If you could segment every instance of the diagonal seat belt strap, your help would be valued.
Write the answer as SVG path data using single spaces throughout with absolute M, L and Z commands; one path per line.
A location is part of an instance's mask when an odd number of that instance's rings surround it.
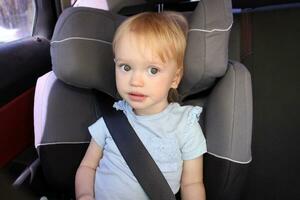
M 133 129 L 124 113 L 122 111 L 118 111 L 112 107 L 114 100 L 110 97 L 105 97 L 108 95 L 102 95 L 99 99 L 100 108 L 102 113 L 102 116 L 109 131 L 120 152 L 134 175 L 148 196 L 152 200 L 175 200 L 175 196 L 172 191 L 169 185 L 155 162 Z

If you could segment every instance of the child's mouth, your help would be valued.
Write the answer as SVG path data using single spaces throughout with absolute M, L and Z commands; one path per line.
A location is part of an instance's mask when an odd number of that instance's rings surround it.
M 132 101 L 136 101 L 140 102 L 144 100 L 146 97 L 145 95 L 138 93 L 129 93 L 129 99 Z

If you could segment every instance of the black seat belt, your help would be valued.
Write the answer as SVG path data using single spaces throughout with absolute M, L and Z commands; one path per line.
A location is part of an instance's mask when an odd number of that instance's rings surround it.
M 175 196 L 165 178 L 153 159 L 133 129 L 123 111 L 118 111 L 112 107 L 115 100 L 107 95 L 98 96 L 102 116 L 109 131 L 114 141 L 127 164 L 138 181 L 145 192 L 151 200 L 176 200 Z

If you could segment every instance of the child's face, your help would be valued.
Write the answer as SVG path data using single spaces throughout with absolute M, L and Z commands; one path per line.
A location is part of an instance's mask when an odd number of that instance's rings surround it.
M 135 113 L 139 115 L 146 115 L 159 113 L 168 105 L 167 96 L 170 88 L 177 88 L 181 77 L 180 72 L 174 59 L 170 59 L 163 63 L 159 57 L 153 53 L 151 49 L 144 48 L 140 48 L 140 46 L 132 35 L 133 34 L 127 34 L 120 39 L 115 50 L 115 61 L 116 63 L 115 68 L 117 89 L 122 98 L 128 102 L 134 110 Z

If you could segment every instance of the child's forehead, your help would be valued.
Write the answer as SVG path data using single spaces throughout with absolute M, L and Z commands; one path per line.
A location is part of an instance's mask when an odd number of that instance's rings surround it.
M 133 50 L 137 52 L 142 56 L 146 56 L 146 59 L 152 62 L 161 63 L 165 63 L 167 60 L 174 59 L 172 54 L 171 51 L 170 46 L 161 44 L 160 40 L 156 38 L 148 38 L 147 35 L 143 35 L 132 32 L 127 32 L 122 35 L 116 45 L 117 49 L 121 47 L 126 53 L 128 50 Z M 117 53 L 119 51 L 118 50 L 115 52 Z
M 124 32 L 124 33 L 120 38 L 119 43 L 124 43 L 124 41 L 126 41 L 132 46 L 140 48 L 147 46 L 149 47 L 152 46 L 147 39 L 147 37 L 146 35 L 138 34 L 132 31 L 126 31 L 128 32 Z
M 127 56 L 129 57 L 119 56 L 118 58 L 118 56 L 114 59 L 115 63 L 120 63 L 135 64 L 140 63 L 138 64 L 149 65 L 162 65 L 166 64 L 157 56 L 158 57 L 150 57 L 142 56 L 137 59 L 136 59 L 133 57 Z

